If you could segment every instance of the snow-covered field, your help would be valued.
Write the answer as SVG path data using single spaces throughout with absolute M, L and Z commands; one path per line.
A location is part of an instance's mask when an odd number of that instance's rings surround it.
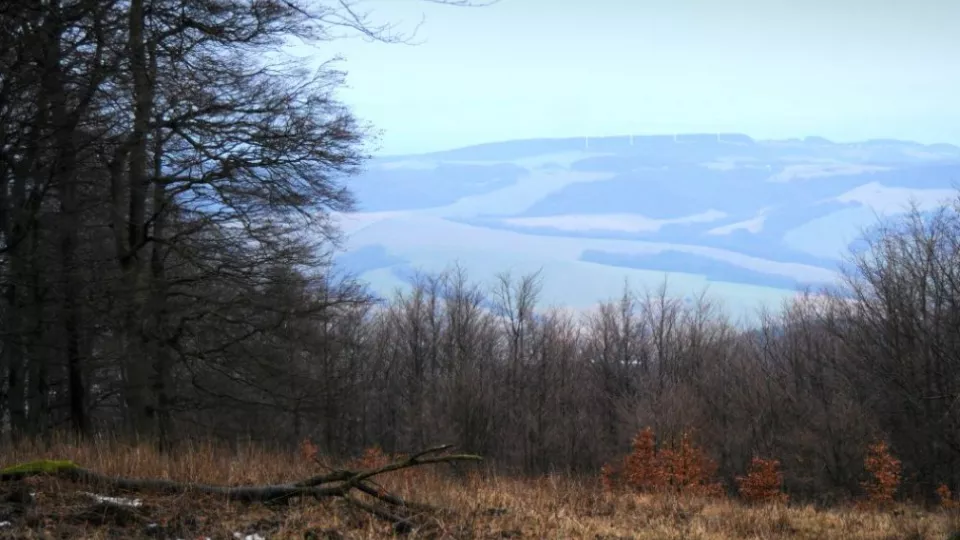
M 940 145 L 926 152 L 916 144 L 840 145 L 786 141 L 730 144 L 697 142 L 626 145 L 614 138 L 577 150 L 571 140 L 515 141 L 421 156 L 376 159 L 352 185 L 360 202 L 359 212 L 338 216 L 349 241 L 341 263 L 385 295 L 401 286 L 414 270 L 439 271 L 457 262 L 476 280 L 488 283 L 497 272 L 523 273 L 544 270 L 543 304 L 584 308 L 619 294 L 626 279 L 634 289 L 655 288 L 667 278 L 671 292 L 690 297 L 706 289 L 735 315 L 748 315 L 759 307 L 775 305 L 795 295 L 798 288 L 834 282 L 838 261 L 853 241 L 880 218 L 896 215 L 914 203 L 927 210 L 952 199 L 960 167 L 960 153 Z

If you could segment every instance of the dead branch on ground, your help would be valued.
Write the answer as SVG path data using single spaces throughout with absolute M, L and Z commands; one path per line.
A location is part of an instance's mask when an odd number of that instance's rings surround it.
M 290 483 L 267 485 L 228 486 L 183 482 L 161 479 L 141 479 L 107 475 L 66 462 L 38 462 L 37 466 L 22 465 L 0 470 L 0 481 L 13 481 L 32 476 L 53 476 L 89 486 L 123 491 L 177 494 L 199 493 L 221 496 L 233 501 L 268 503 L 285 503 L 295 497 L 312 497 L 316 499 L 336 497 L 379 518 L 392 522 L 397 530 L 410 530 L 413 513 L 437 512 L 443 509 L 420 503 L 408 502 L 372 484 L 374 478 L 383 474 L 425 465 L 465 461 L 478 462 L 483 460 L 478 455 L 446 453 L 454 446 L 444 445 L 425 450 L 409 457 L 380 467 L 364 470 L 336 470 L 329 473 Z M 378 501 L 382 506 L 365 503 L 352 496 L 354 489 Z M 57 463 L 51 468 L 48 463 Z

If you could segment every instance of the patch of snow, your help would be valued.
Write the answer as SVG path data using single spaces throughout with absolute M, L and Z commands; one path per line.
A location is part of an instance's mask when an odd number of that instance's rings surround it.
M 713 161 L 700 164 L 707 169 L 727 171 L 745 167 L 755 168 L 761 164 L 758 158 L 747 156 L 739 156 L 734 155 L 728 156 L 720 157 Z
M 945 203 L 949 203 L 956 198 L 956 191 L 952 189 L 916 189 L 884 186 L 876 182 L 872 182 L 858 187 L 844 193 L 834 199 L 842 203 L 855 202 L 882 213 L 896 213 L 905 211 L 911 201 L 915 202 L 921 210 L 932 210 Z
M 494 213 L 503 215 L 522 212 L 549 194 L 556 192 L 571 184 L 586 182 L 595 182 L 611 179 L 617 175 L 610 173 L 584 172 L 563 170 L 555 171 L 538 170 L 517 179 L 516 183 L 491 192 L 464 197 L 451 204 L 421 211 L 419 215 L 450 217 L 463 217 Z
M 266 540 L 264 537 L 256 533 L 249 535 L 244 535 L 238 532 L 234 532 L 233 537 L 240 540 Z
M 652 232 L 659 231 L 664 225 L 675 224 L 711 222 L 726 216 L 722 211 L 711 210 L 701 213 L 679 218 L 665 219 L 653 219 L 637 214 L 588 214 L 519 218 L 509 218 L 502 221 L 507 224 L 523 226 L 542 227 L 548 227 L 559 230 L 571 231 L 600 230 L 630 232 Z
M 137 507 L 142 506 L 142 501 L 139 499 L 132 499 L 120 497 L 113 497 L 100 495 L 88 492 L 80 492 L 81 494 L 94 499 L 99 503 L 106 503 L 120 506 Z
M 768 178 L 768 182 L 787 182 L 799 180 L 844 175 L 854 175 L 872 172 L 879 172 L 889 170 L 889 167 L 885 167 L 873 165 L 867 165 L 840 163 L 825 163 L 821 164 L 807 163 L 793 165 L 788 165 L 781 171 Z
M 725 225 L 708 230 L 706 234 L 715 235 L 728 235 L 739 230 L 745 230 L 752 233 L 758 233 L 762 231 L 767 217 L 765 210 L 753 218 Z
M 3 528 L 12 527 L 12 523 L 9 521 L 0 521 L 0 528 Z

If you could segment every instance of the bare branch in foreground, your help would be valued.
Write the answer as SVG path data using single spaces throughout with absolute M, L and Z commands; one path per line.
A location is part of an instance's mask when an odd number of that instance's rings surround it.
M 69 461 L 36 461 L 0 470 L 0 481 L 13 481 L 33 476 L 52 476 L 91 486 L 125 491 L 173 494 L 198 493 L 222 496 L 234 501 L 269 503 L 285 502 L 294 497 L 336 497 L 379 518 L 392 522 L 399 532 L 412 528 L 411 515 L 397 514 L 398 510 L 421 513 L 438 511 L 442 509 L 423 504 L 408 502 L 370 484 L 374 477 L 391 472 L 426 465 L 464 461 L 476 462 L 483 461 L 480 456 L 469 454 L 440 454 L 452 449 L 450 444 L 424 450 L 405 459 L 376 468 L 365 470 L 340 470 L 296 482 L 268 485 L 229 486 L 183 482 L 161 479 L 138 479 L 107 475 L 81 467 Z M 394 509 L 383 508 L 359 500 L 350 495 L 354 489 Z

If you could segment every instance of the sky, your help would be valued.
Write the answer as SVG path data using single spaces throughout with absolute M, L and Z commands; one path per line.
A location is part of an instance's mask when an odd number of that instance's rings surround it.
M 365 0 L 362 4 L 379 21 L 395 23 L 409 31 L 425 16 L 414 45 L 371 43 L 359 39 L 341 40 L 297 52 L 318 60 L 341 54 L 347 86 L 338 93 L 360 118 L 382 131 L 378 154 L 419 153 L 487 142 L 527 138 L 694 132 L 739 132 L 758 138 L 782 138 L 818 135 L 838 141 L 889 138 L 960 144 L 960 70 L 955 62 L 960 51 L 960 2 L 948 0 L 506 0 L 484 8 L 458 8 L 414 0 Z

